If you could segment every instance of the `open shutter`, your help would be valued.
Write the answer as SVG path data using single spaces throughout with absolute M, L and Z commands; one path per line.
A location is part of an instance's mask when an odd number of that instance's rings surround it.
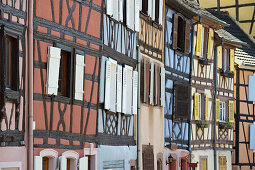
M 134 0 L 127 0 L 126 3 L 126 21 L 127 27 L 131 29 L 132 30 L 134 30 L 134 26 L 135 22 L 134 24 L 135 14 L 134 16 L 135 12 L 134 9 L 135 7 Z
M 75 79 L 75 99 L 78 100 L 83 100 L 84 88 L 83 86 L 84 82 L 84 66 L 85 68 L 84 60 L 84 56 L 82 55 L 78 55 L 77 53 L 76 58 L 76 65 L 75 70 L 76 68 Z
M 146 61 L 146 104 L 149 104 L 150 92 L 150 63 L 147 59 Z
M 140 17 L 140 0 L 135 0 L 135 31 L 139 32 L 139 27 L 140 19 L 139 15 Z
M 179 15 L 175 14 L 173 16 L 174 21 L 173 19 L 173 30 L 172 37 L 173 35 L 172 40 L 172 47 L 174 50 L 177 49 L 177 45 L 178 31 L 178 16 Z
M 42 157 L 40 156 L 34 156 L 34 170 L 42 170 Z
M 110 58 L 109 60 L 111 63 L 111 78 L 110 93 L 110 108 L 109 110 L 113 112 L 116 112 L 116 87 L 117 83 L 116 81 L 116 77 L 117 73 L 116 75 L 117 65 L 117 61 L 114 60 Z
M 201 56 L 201 51 L 202 53 L 201 49 L 202 51 L 202 30 L 203 28 L 201 24 L 198 24 L 197 26 L 197 30 L 196 45 L 196 56 Z
M 120 22 L 123 22 L 123 4 L 124 0 L 118 0 L 118 18 Z
M 234 123 L 234 101 L 229 101 L 228 106 L 229 104 L 229 122 Z
M 153 88 L 154 84 L 154 64 L 152 61 L 150 64 L 151 68 L 150 66 L 150 100 L 149 104 L 153 105 L 154 101 L 153 103 L 154 91 L 154 86 Z
M 140 89 L 141 97 L 140 95 L 141 99 L 141 102 L 145 103 L 145 82 L 146 78 L 145 75 L 145 71 L 146 67 L 145 66 L 145 62 L 143 58 L 141 61 L 141 72 L 140 77 L 141 75 L 140 80 Z
M 160 70 L 161 69 L 160 65 L 158 65 L 156 73 L 157 75 L 157 83 L 156 81 L 157 85 L 157 89 L 156 87 L 157 93 L 156 97 L 157 105 L 158 106 L 160 106 L 160 99 L 161 87 L 160 83 L 161 85 L 161 81 Z
M 154 86 L 153 84 L 154 88 L 153 101 L 153 102 L 156 107 L 158 105 L 157 100 L 157 91 L 158 93 L 157 88 L 158 83 L 158 79 L 157 75 L 158 77 L 157 73 L 158 65 L 156 64 L 154 64 Z
M 127 111 L 127 103 L 126 105 L 127 101 L 127 68 L 124 67 L 123 70 L 123 88 L 122 103 L 122 113 L 125 113 L 126 115 Z
M 208 43 L 207 55 L 207 59 L 210 60 L 212 58 L 213 50 L 213 36 L 214 32 L 212 28 L 209 28 Z
M 209 97 L 206 93 L 205 98 L 205 120 L 208 121 L 209 119 L 209 112 L 208 107 Z
M 117 67 L 117 112 L 121 112 L 121 108 L 122 104 L 121 101 L 122 103 L 122 67 L 123 66 L 119 65 Z
M 105 77 L 106 75 L 105 82 L 105 97 L 104 108 L 108 110 L 110 109 L 111 93 L 110 95 L 111 89 L 110 90 L 111 86 L 111 63 L 110 61 L 106 61 L 106 72 Z
M 162 25 L 163 25 L 163 0 L 159 0 L 159 24 Z
M 60 158 L 59 156 L 60 166 L 59 170 L 67 170 L 67 159 L 63 156 L 61 156 Z
M 199 93 L 195 93 L 194 96 L 194 120 L 199 120 Z
M 220 118 L 220 99 L 216 99 L 216 121 L 219 122 Z
M 83 157 L 79 159 L 79 170 L 88 170 L 88 157 Z
M 132 104 L 132 108 L 133 114 L 137 114 L 137 97 L 138 83 L 138 73 L 137 71 L 133 71 L 133 93 L 132 98 L 133 96 Z
M 230 63 L 229 61 L 230 67 L 229 65 L 230 69 L 230 72 L 234 72 L 234 49 L 230 49 Z
M 125 67 L 123 69 L 123 98 L 122 102 L 123 101 L 122 105 L 123 111 L 123 113 L 127 114 L 131 114 L 132 98 L 132 80 L 133 68 L 129 66 L 125 65 Z
M 218 46 L 217 49 L 217 68 L 222 69 L 222 46 Z
M 164 106 L 165 104 L 165 68 L 163 67 L 161 67 L 161 106 Z
M 193 48 L 192 51 L 193 49 L 192 54 L 195 55 L 196 49 L 197 33 L 197 25 L 194 26 L 194 30 L 193 43 Z
M 190 20 L 188 20 L 186 21 L 185 32 L 185 51 L 184 49 L 185 54 L 189 54 L 190 44 Z
M 113 0 L 106 0 L 106 11 L 107 15 L 112 16 L 113 14 Z
M 116 0 L 112 3 L 113 7 L 112 5 L 112 11 L 113 13 L 112 18 L 113 18 L 118 21 L 119 19 L 119 14 L 118 9 L 119 9 L 118 5 L 119 1 L 117 0 Z
M 47 71 L 47 80 L 46 89 L 46 93 L 50 95 L 57 95 L 58 87 L 59 71 L 61 55 L 60 54 L 61 50 L 60 48 L 52 47 L 48 47 L 48 54 Z

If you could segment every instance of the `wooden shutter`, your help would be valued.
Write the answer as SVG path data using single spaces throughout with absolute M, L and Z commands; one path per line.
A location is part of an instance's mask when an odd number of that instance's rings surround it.
M 153 103 L 154 93 L 154 86 L 153 88 L 154 84 L 154 64 L 152 61 L 150 64 L 151 68 L 150 66 L 150 102 L 149 102 L 152 106 L 154 102 Z
M 229 55 L 230 59 L 230 63 L 229 61 L 230 67 L 229 65 L 230 69 L 230 72 L 234 72 L 234 49 L 230 49 L 230 57 Z
M 117 61 L 114 60 L 110 58 L 109 60 L 111 63 L 111 77 L 110 92 L 110 108 L 109 110 L 113 112 L 116 112 L 116 102 L 117 104 L 116 100 L 117 92 L 116 94 L 117 90 L 117 87 L 116 89 L 117 83 L 116 79 L 117 71 L 116 73 L 117 69 Z
M 202 28 L 203 28 L 201 24 L 198 24 L 197 26 L 197 30 L 196 45 L 196 56 L 201 56 L 202 44 Z
M 123 66 L 119 65 L 117 67 L 117 100 L 116 98 L 117 102 L 117 112 L 121 112 L 121 108 L 122 104 L 121 101 L 122 103 L 122 67 Z
M 143 169 L 146 170 L 154 170 L 154 159 L 153 146 L 151 145 L 143 145 L 142 148 L 142 155 Z
M 193 55 L 195 55 L 196 49 L 197 33 L 197 25 L 195 25 L 194 28 L 193 42 L 193 50 L 192 48 L 193 52 L 192 50 Z
M 178 16 L 179 15 L 175 14 L 173 16 L 173 30 L 172 37 L 173 35 L 172 40 L 172 47 L 174 50 L 177 49 L 178 34 Z
M 42 157 L 40 156 L 34 156 L 34 170 L 42 170 Z
M 209 28 L 208 43 L 207 55 L 207 59 L 210 60 L 212 58 L 213 50 L 213 36 L 214 32 L 212 28 Z
M 61 55 L 60 54 L 61 50 L 60 48 L 52 47 L 48 47 L 48 54 L 47 71 L 47 80 L 46 89 L 46 93 L 50 95 L 57 95 L 58 87 L 59 72 L 60 64 Z
M 217 68 L 222 69 L 222 46 L 218 46 L 217 49 Z
M 123 89 L 122 102 L 122 113 L 125 113 L 126 115 L 127 111 L 127 104 L 126 106 L 127 100 L 127 68 L 124 67 L 123 70 L 123 87 L 122 91 Z
M 60 169 L 58 170 L 67 170 L 67 160 L 64 156 L 60 156 L 62 157 L 59 157 L 60 165 Z
M 208 106 L 209 102 L 208 104 L 209 100 L 209 95 L 206 94 L 205 97 L 205 120 L 208 121 L 209 119 L 209 110 Z
M 219 122 L 220 118 L 220 100 L 218 99 L 216 99 L 216 121 Z
M 145 74 L 145 70 L 146 68 L 144 59 L 142 59 L 141 62 L 141 73 L 140 77 L 141 75 L 140 80 L 140 91 L 141 95 L 140 98 L 141 96 L 141 100 L 144 104 L 145 102 L 145 88 L 146 90 L 145 83 L 146 78 Z
M 132 98 L 133 96 L 132 103 L 132 110 L 133 114 L 137 114 L 137 97 L 138 83 L 138 73 L 137 71 L 133 71 L 133 93 Z
M 146 61 L 146 103 L 149 104 L 150 94 L 150 63 L 147 59 Z
M 112 18 L 113 18 L 118 21 L 119 19 L 119 13 L 118 11 L 119 7 L 118 9 L 119 4 L 118 6 L 119 1 L 117 0 L 115 0 L 112 4 Z
M 159 24 L 162 25 L 163 25 L 163 0 L 159 0 Z
M 157 93 L 156 97 L 157 105 L 158 106 L 160 106 L 160 99 L 161 87 L 160 83 L 161 84 L 160 67 L 161 68 L 158 64 L 156 73 L 157 75 L 157 83 L 156 81 L 157 85 L 157 89 L 156 87 Z
M 201 162 L 200 167 L 201 165 L 200 169 L 203 170 L 207 170 L 208 169 L 207 166 L 207 158 L 201 158 Z
M 104 108 L 108 110 L 110 109 L 110 105 L 111 103 L 110 104 L 111 97 L 111 93 L 110 95 L 111 89 L 110 90 L 111 86 L 111 63 L 110 61 L 106 61 L 106 72 L 105 77 L 106 75 L 105 82 L 105 97 Z
M 234 101 L 229 101 L 228 106 L 229 104 L 229 122 L 234 123 Z
M 199 93 L 195 93 L 194 96 L 194 120 L 199 120 L 199 96 L 200 94 Z
M 140 0 L 135 0 L 135 31 L 139 32 L 140 16 L 139 18 L 140 14 Z
M 117 0 L 119 1 L 118 4 L 118 20 L 121 22 L 123 22 L 123 4 L 124 0 Z
M 134 9 L 135 7 L 134 0 L 127 0 L 126 3 L 126 23 L 127 27 L 131 29 L 132 30 L 134 30 L 134 23 L 135 25 L 134 21 L 135 15 L 134 16 L 135 12 Z
M 154 88 L 153 101 L 153 102 L 156 107 L 157 105 L 157 91 L 158 79 L 157 75 L 158 77 L 157 72 L 157 68 L 158 68 L 157 64 L 154 64 L 154 86 L 153 84 Z
M 127 68 L 126 73 L 127 86 L 126 97 L 127 97 L 126 102 L 126 114 L 131 114 L 132 112 L 131 107 L 132 109 L 132 94 L 133 96 L 132 89 L 132 84 L 133 68 L 129 66 L 125 65 L 125 68 Z
M 83 157 L 79 159 L 79 170 L 88 170 L 88 157 Z
M 106 14 L 110 16 L 114 15 L 113 14 L 113 8 L 112 10 L 113 6 L 113 0 L 106 0 Z
M 204 30 L 204 35 L 203 33 L 204 36 L 202 44 L 203 42 L 203 57 L 206 58 L 207 58 L 208 50 L 208 38 L 209 34 L 208 36 L 209 32 L 209 29 L 205 27 Z
M 190 99 L 189 101 L 190 95 L 190 85 L 188 84 L 175 84 L 174 88 L 175 90 L 175 117 L 178 118 L 188 119 L 189 115 L 190 107 Z
M 75 76 L 75 99 L 78 100 L 83 100 L 84 88 L 83 86 L 84 82 L 84 66 L 85 68 L 84 60 L 84 56 L 82 55 L 78 55 L 77 53 L 76 57 Z
M 165 102 L 165 68 L 163 67 L 161 67 L 161 106 L 163 106 L 164 108 Z
M 190 20 L 188 20 L 186 21 L 185 32 L 185 49 L 184 50 L 185 54 L 189 54 L 190 46 Z

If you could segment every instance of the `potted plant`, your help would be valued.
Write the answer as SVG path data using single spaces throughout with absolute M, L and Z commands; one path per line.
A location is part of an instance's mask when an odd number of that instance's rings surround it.
M 233 128 L 233 124 L 229 122 L 219 122 L 219 128 L 220 128 L 224 129 L 222 128 L 228 129 L 232 129 Z
M 208 128 L 209 126 L 209 122 L 208 122 L 204 120 L 200 120 L 198 121 L 197 122 L 197 126 L 203 128 Z

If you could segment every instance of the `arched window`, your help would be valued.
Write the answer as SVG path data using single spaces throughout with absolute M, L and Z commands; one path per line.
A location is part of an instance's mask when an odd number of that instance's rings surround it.
M 42 170 L 55 170 L 57 168 L 57 164 L 58 152 L 52 149 L 45 149 L 40 152 L 40 157 L 42 157 Z

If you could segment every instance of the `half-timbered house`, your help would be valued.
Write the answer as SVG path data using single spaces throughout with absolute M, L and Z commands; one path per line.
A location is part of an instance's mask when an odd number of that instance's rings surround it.
M 33 30 L 34 40 L 34 59 L 33 63 L 34 73 L 33 104 L 34 113 L 33 117 L 34 123 L 33 131 L 34 145 L 33 151 L 34 155 L 34 170 L 53 170 L 57 169 L 61 170 L 92 169 L 98 169 L 98 150 L 96 147 L 96 141 L 103 140 L 96 137 L 97 129 L 97 109 L 99 78 L 99 63 L 101 44 L 101 0 L 96 0 L 92 1 L 82 0 L 34 0 Z
M 26 48 L 27 5 L 27 0 L 18 0 L 16 1 L 1 1 L 0 4 L 1 13 L 0 26 L 1 24 L 0 33 L 0 98 L 0 165 L 0 169 L 6 169 L 10 168 L 21 169 L 27 169 L 27 146 L 28 144 L 26 136 L 27 132 L 27 123 L 25 120 L 27 115 L 27 111 L 25 101 L 26 101 L 25 96 L 27 96 L 26 81 L 25 77 L 27 61 Z

